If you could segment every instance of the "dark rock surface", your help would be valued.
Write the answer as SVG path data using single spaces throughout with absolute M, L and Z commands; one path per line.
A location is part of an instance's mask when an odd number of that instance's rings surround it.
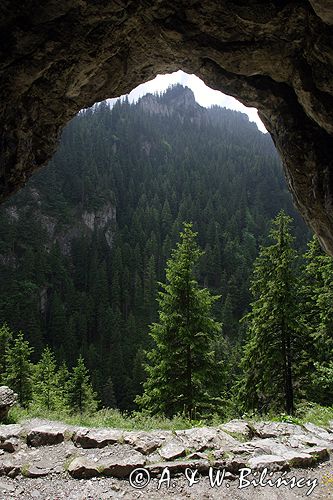
M 2 422 L 7 416 L 10 409 L 17 401 L 17 394 L 7 386 L 0 386 L 0 422 Z
M 306 220 L 316 232 L 327 250 L 333 255 L 333 19 L 332 0 L 289 0 L 249 1 L 209 0 L 200 3 L 196 0 L 156 0 L 149 2 L 133 0 L 112 2 L 79 0 L 36 1 L 3 0 L 0 7 L 0 93 L 1 97 L 0 164 L 0 198 L 4 199 L 24 184 L 33 171 L 45 164 L 56 149 L 58 137 L 64 125 L 82 108 L 109 97 L 114 97 L 128 92 L 136 86 L 162 72 L 169 72 L 179 69 L 196 74 L 212 87 L 234 96 L 247 105 L 257 107 L 261 118 L 269 131 L 282 157 L 289 185 L 297 205 Z

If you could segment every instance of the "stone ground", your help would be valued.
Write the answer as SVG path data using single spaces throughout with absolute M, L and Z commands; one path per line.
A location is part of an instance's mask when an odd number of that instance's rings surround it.
M 196 428 L 183 431 L 124 431 L 117 429 L 97 429 L 77 428 L 53 422 L 34 420 L 17 425 L 0 425 L 0 500 L 17 499 L 69 500 L 140 499 L 231 499 L 260 499 L 264 500 L 304 498 L 333 499 L 333 464 L 331 453 L 333 446 L 333 425 L 325 429 L 308 423 L 303 426 L 283 423 L 252 423 L 236 420 L 215 428 Z M 226 474 L 220 486 L 211 487 L 210 473 L 215 479 L 217 471 Z M 275 482 L 280 476 L 288 483 L 277 488 Z M 131 472 L 139 467 L 144 476 L 136 476 Z M 253 475 L 241 478 L 250 468 Z M 189 485 L 191 477 L 195 479 L 195 484 Z M 272 486 L 267 485 L 268 478 L 273 482 Z M 290 487 L 298 480 L 298 486 Z M 260 478 L 263 485 L 258 485 Z M 253 480 L 254 484 L 246 483 Z

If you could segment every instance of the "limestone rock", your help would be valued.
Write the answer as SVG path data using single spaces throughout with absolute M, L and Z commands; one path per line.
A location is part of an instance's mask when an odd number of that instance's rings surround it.
M 237 98 L 246 105 L 258 108 L 260 117 L 271 134 L 283 161 L 288 183 L 297 206 L 305 219 L 317 234 L 327 251 L 333 254 L 333 192 L 331 178 L 333 167 L 333 113 L 331 104 L 333 93 L 333 73 L 332 0 L 313 0 L 301 2 L 297 0 L 261 2 L 255 0 L 232 2 L 225 0 L 207 0 L 202 8 L 193 0 L 138 2 L 134 0 L 123 2 L 85 2 L 81 0 L 53 0 L 24 2 L 14 0 L 1 3 L 1 30 L 7 42 L 2 44 L 0 56 L 0 89 L 1 101 L 0 162 L 2 169 L 0 180 L 0 199 L 4 199 L 26 183 L 32 173 L 47 162 L 55 150 L 61 129 L 79 110 L 101 100 L 127 93 L 139 84 L 152 78 L 157 74 L 182 69 L 189 73 L 195 73 L 211 86 Z
M 253 470 L 262 470 L 267 467 L 270 472 L 278 471 L 286 468 L 287 463 L 286 459 L 280 456 L 276 455 L 269 454 L 267 455 L 262 455 L 255 457 L 251 458 L 248 462 L 248 466 Z
M 236 435 L 233 437 L 237 437 L 239 435 L 249 439 L 253 437 L 254 433 L 253 429 L 246 421 L 242 420 L 235 419 L 219 426 L 222 430 L 232 435 Z
M 184 473 L 187 468 L 191 468 L 193 470 L 198 470 L 199 473 L 207 473 L 210 466 L 209 462 L 206 460 L 178 460 L 174 461 L 166 462 L 161 462 L 153 464 L 148 464 L 146 467 L 152 475 L 156 475 L 161 474 L 163 470 L 167 467 L 171 474 Z
M 159 453 L 162 458 L 166 460 L 173 460 L 186 454 L 186 450 L 184 446 L 178 441 L 173 440 L 169 442 L 164 445 L 159 449 Z
M 123 435 L 123 432 L 119 430 L 107 429 L 79 429 L 72 437 L 74 444 L 83 448 L 102 448 L 111 444 L 113 444 L 121 440 Z
M 309 432 L 317 437 L 326 441 L 331 441 L 333 444 L 333 433 L 329 432 L 325 429 L 315 425 L 315 424 L 310 423 L 306 423 L 305 425 L 304 423 L 304 428 Z
M 135 448 L 138 451 L 146 455 L 154 452 L 158 447 L 162 446 L 165 441 L 169 439 L 170 440 L 173 436 L 171 431 L 159 431 L 143 432 L 132 431 L 130 432 L 124 432 L 123 436 L 124 442 L 129 444 Z
M 330 456 L 328 449 L 325 447 L 318 446 L 314 446 L 314 447 L 302 449 L 302 452 L 314 457 L 317 462 L 326 461 L 324 460 L 329 460 Z
M 316 461 L 315 456 L 307 453 L 295 451 L 287 451 L 283 456 L 288 464 L 292 467 L 310 467 L 314 465 Z
M 42 425 L 32 429 L 28 432 L 27 439 L 27 444 L 30 446 L 36 447 L 50 445 L 54 445 L 63 442 L 65 438 L 66 427 L 60 426 Z
M 222 430 L 215 428 L 203 427 L 201 428 L 194 428 L 176 432 L 177 437 L 182 441 L 186 449 L 193 449 L 200 452 L 209 449 L 228 449 L 233 446 L 237 446 L 241 443 Z
M 7 416 L 10 409 L 17 401 L 17 394 L 8 387 L 6 386 L 0 386 L 0 422 L 2 422 Z
M 302 434 L 302 427 L 298 425 L 288 423 L 280 422 L 261 422 L 259 423 L 254 423 L 253 428 L 256 434 L 261 438 L 273 438 L 286 435 L 297 434 L 295 433 Z
M 146 463 L 145 458 L 141 453 L 136 451 L 132 451 L 131 453 L 124 456 L 115 456 L 105 460 L 102 465 L 103 476 L 104 475 L 120 478 L 128 477 L 129 475 L 134 469 L 143 467 Z
M 84 457 L 77 457 L 69 464 L 68 471 L 70 475 L 74 478 L 90 478 L 99 475 L 99 469 L 97 465 L 92 461 Z
M 0 426 L 0 449 L 4 450 L 8 452 L 15 452 L 19 448 L 20 440 L 20 435 L 22 431 L 22 426 L 15 424 Z

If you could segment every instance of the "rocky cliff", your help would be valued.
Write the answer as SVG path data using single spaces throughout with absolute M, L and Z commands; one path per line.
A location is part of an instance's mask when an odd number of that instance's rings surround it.
M 333 187 L 332 176 L 333 140 L 333 115 L 332 111 L 333 85 L 332 1 L 320 0 L 220 1 L 212 0 L 202 3 L 192 0 L 142 2 L 138 1 L 96 2 L 73 0 L 22 3 L 17 0 L 5 0 L 1 5 L 1 49 L 0 58 L 1 120 L 2 126 L 0 134 L 1 198 L 5 198 L 24 184 L 33 171 L 45 164 L 55 150 L 61 129 L 80 109 L 103 99 L 123 94 L 159 73 L 181 69 L 196 74 L 212 87 L 234 96 L 247 105 L 258 107 L 261 119 L 271 134 L 283 160 L 288 182 L 296 203 L 306 220 L 316 232 L 327 250 L 333 254 Z

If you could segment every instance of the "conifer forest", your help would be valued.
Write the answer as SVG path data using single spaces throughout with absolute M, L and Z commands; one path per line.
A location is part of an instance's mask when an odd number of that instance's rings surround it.
M 116 408 L 124 412 L 141 411 L 172 416 L 183 413 L 194 419 L 217 415 L 230 418 L 248 413 L 293 415 L 299 405 L 309 401 L 324 406 L 333 406 L 333 261 L 324 252 L 295 209 L 284 176 L 282 165 L 269 134 L 264 134 L 243 114 L 216 106 L 207 109 L 196 104 L 192 90 L 177 85 L 160 94 L 148 94 L 134 103 L 122 98 L 112 106 L 104 101 L 80 112 L 65 128 L 57 151 L 48 166 L 36 173 L 24 188 L 0 207 L 0 382 L 14 388 L 23 407 L 68 408 L 76 412 L 93 412 L 101 408 Z

